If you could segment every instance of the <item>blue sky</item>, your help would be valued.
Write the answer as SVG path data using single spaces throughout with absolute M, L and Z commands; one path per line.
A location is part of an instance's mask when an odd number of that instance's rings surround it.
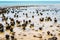
M 0 0 L 1 1 L 60 1 L 60 0 Z

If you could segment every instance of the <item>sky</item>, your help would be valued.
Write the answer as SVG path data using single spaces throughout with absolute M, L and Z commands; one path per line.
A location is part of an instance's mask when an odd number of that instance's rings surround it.
M 0 6 L 6 6 L 17 5 L 39 5 L 42 4 L 40 5 L 45 4 L 60 4 L 60 2 L 58 1 L 0 1 Z
M 1 1 L 60 1 L 60 0 L 0 0 Z
M 60 4 L 60 0 L 0 0 L 0 7 L 2 6 L 6 6 L 19 5 L 34 5 L 47 4 Z

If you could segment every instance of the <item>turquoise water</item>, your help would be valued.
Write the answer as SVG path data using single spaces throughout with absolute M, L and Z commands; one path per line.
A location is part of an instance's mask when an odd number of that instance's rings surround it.
M 19 5 L 39 5 L 42 4 L 40 5 L 45 4 L 60 4 L 60 1 L 0 1 L 0 6 L 8 6 Z

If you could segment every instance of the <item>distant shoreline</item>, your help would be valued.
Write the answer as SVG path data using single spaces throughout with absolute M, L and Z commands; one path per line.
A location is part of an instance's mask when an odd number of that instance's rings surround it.
M 53 6 L 58 8 L 59 7 L 60 9 L 60 4 L 50 4 L 46 5 L 48 4 L 43 5 L 45 4 L 39 5 L 35 5 L 31 4 L 33 5 L 12 5 L 8 6 L 10 5 L 6 6 L 0 6 L 0 8 L 9 8 L 20 7 L 45 7 L 49 6 L 53 7 Z

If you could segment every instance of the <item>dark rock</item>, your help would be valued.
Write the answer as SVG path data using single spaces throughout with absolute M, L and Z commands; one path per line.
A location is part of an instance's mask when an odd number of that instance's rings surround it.
M 10 22 L 11 26 L 14 26 L 15 24 L 14 20 L 13 22 Z
M 31 21 L 32 20 L 29 20 L 29 24 Z
M 40 15 L 43 15 L 41 12 Z
M 44 18 L 40 18 L 40 21 L 43 22 L 44 20 Z
M 14 36 L 11 36 L 11 40 L 14 40 Z
M 4 32 L 4 27 L 0 22 L 0 32 Z
M 52 38 L 48 38 L 48 40 L 54 40 Z
M 54 22 L 55 23 L 57 23 L 57 19 L 55 17 Z
M 53 40 L 57 40 L 57 37 L 52 37 Z
M 42 27 L 40 27 L 39 30 L 42 30 Z
M 13 32 L 13 28 L 10 28 L 10 31 Z
M 50 35 L 50 31 L 47 31 L 47 34 Z
M 11 25 L 10 27 L 9 23 L 6 27 L 6 30 L 10 30 Z
M 9 40 L 9 35 L 7 34 L 6 36 L 5 34 L 6 40 Z

